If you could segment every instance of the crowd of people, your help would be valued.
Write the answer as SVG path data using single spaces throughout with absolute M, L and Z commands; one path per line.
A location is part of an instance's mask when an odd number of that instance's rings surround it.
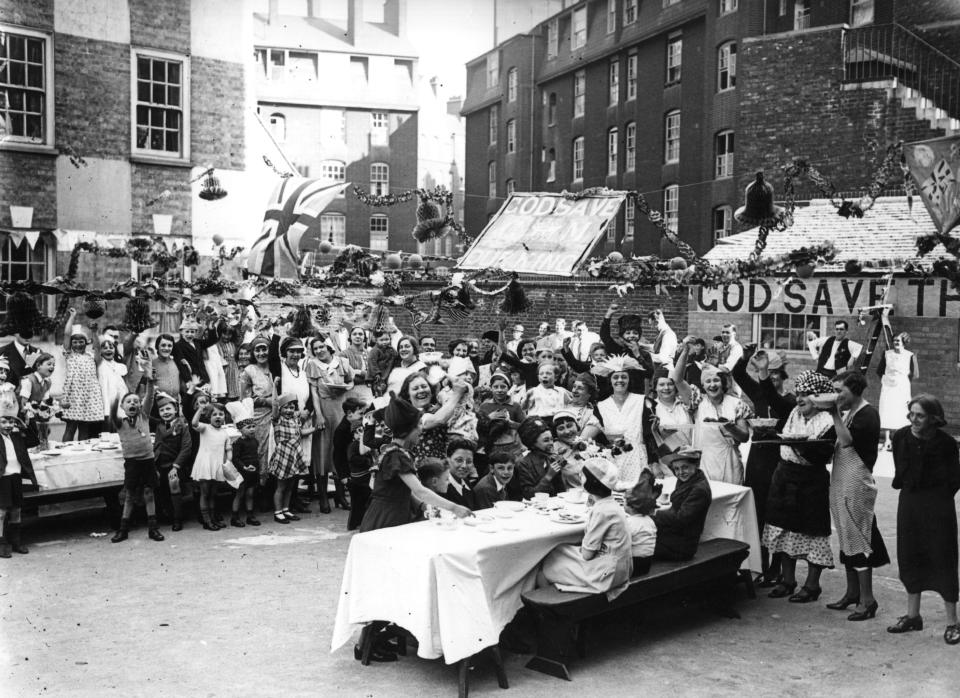
M 179 337 L 161 333 L 151 341 L 113 326 L 84 328 L 67 317 L 61 357 L 39 352 L 20 334 L 0 350 L 0 456 L 0 522 L 9 515 L 0 556 L 26 552 L 19 527 L 22 477 L 35 481 L 27 447 L 47 442 L 49 415 L 57 411 L 66 424 L 64 440 L 117 432 L 124 456 L 124 508 L 114 543 L 127 539 L 137 501 L 146 505 L 149 538 L 162 541 L 161 520 L 178 532 L 194 514 L 206 530 L 228 525 L 216 506 L 222 482 L 233 487 L 229 526 L 259 526 L 258 510 L 269 508 L 277 525 L 297 521 L 315 496 L 321 512 L 329 513 L 328 480 L 332 474 L 335 505 L 350 510 L 347 528 L 363 532 L 445 514 L 462 517 L 502 500 L 521 500 L 583 487 L 593 500 L 582 546 L 554 551 L 542 567 L 541 578 L 562 588 L 616 594 L 631 576 L 648 568 L 650 558 L 687 559 L 694 555 L 710 503 L 709 480 L 747 485 L 755 493 L 763 550 L 763 583 L 772 597 L 805 604 L 819 599 L 821 570 L 835 566 L 830 529 L 836 528 L 848 589 L 830 608 L 849 609 L 852 622 L 876 617 L 871 570 L 890 561 L 874 513 L 876 486 L 872 473 L 886 429 L 901 499 L 896 524 L 900 574 L 908 594 L 907 613 L 888 629 L 896 633 L 920 628 L 920 592 L 937 591 L 945 602 L 948 644 L 960 642 L 957 616 L 957 527 L 952 498 L 960 486 L 957 443 L 943 431 L 944 411 L 934 396 L 909 394 L 918 365 L 903 333 L 883 355 L 880 411 L 863 399 L 867 381 L 856 365 L 863 348 L 847 338 L 847 322 L 837 321 L 832 338 L 807 337 L 817 368 L 791 377 L 776 348 L 739 343 L 735 325 L 725 324 L 714 338 L 678 337 L 660 310 L 624 314 L 614 301 L 593 333 L 585 322 L 541 322 L 534 337 L 520 325 L 498 327 L 442 345 L 430 334 L 407 335 L 359 302 L 338 327 L 297 337 L 292 328 L 271 325 L 231 304 L 208 308 L 181 324 Z M 668 506 L 657 509 L 655 478 L 673 474 L 679 479 Z M 62 395 L 51 396 L 51 377 L 60 362 L 65 373 Z M 806 578 L 798 588 L 797 560 L 806 562 Z M 748 459 L 742 463 L 740 445 L 753 439 Z

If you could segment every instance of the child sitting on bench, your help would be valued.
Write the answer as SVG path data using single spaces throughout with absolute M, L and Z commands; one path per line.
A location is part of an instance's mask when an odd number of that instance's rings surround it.
M 657 537 L 654 557 L 658 559 L 680 561 L 692 559 L 696 552 L 712 499 L 712 493 L 708 480 L 699 467 L 701 451 L 686 447 L 674 453 L 661 457 L 661 463 L 671 468 L 677 477 L 677 484 L 670 497 L 670 507 L 657 511 L 654 517 L 657 528 Z
M 564 544 L 553 549 L 545 559 L 538 580 L 538 586 L 553 584 L 561 591 L 592 593 L 606 593 L 610 601 L 625 590 L 632 573 L 631 539 L 629 534 L 626 514 L 612 496 L 612 491 L 618 480 L 618 470 L 610 461 L 597 457 L 585 461 L 583 469 L 583 486 L 593 499 L 581 545 Z
M 657 489 L 655 485 L 653 473 L 649 470 L 643 470 L 638 483 L 625 494 L 625 506 L 628 530 L 631 538 L 631 549 L 633 560 L 633 576 L 641 576 L 649 571 L 657 540 L 657 525 L 652 517 L 656 510 Z

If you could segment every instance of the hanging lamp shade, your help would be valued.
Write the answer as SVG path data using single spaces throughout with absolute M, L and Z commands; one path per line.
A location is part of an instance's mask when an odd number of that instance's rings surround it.
M 201 190 L 199 194 L 200 198 L 210 201 L 218 200 L 223 198 L 227 195 L 227 191 L 222 188 L 218 178 L 213 175 L 213 168 L 207 171 L 201 185 Z
M 765 181 L 762 172 L 758 172 L 754 181 L 747 185 L 745 189 L 745 205 L 737 209 L 733 217 L 744 226 L 757 226 L 772 227 L 783 220 L 784 208 L 774 205 L 774 196 L 773 187 Z

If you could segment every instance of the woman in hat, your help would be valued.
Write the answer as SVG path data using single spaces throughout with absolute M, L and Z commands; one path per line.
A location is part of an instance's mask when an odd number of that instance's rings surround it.
M 823 568 L 833 568 L 834 560 L 830 544 L 831 524 L 829 499 L 830 479 L 826 466 L 833 455 L 836 433 L 830 413 L 819 411 L 810 397 L 834 391 L 830 379 L 815 371 L 805 371 L 795 378 L 797 405 L 790 414 L 783 428 L 783 433 L 791 438 L 790 445 L 781 445 L 779 462 L 773 474 L 767 505 L 767 517 L 761 541 L 771 554 L 781 554 L 782 581 L 768 594 L 773 598 L 788 597 L 793 604 L 815 602 L 821 594 L 820 578 Z M 800 591 L 796 592 L 796 560 L 806 560 L 808 569 L 806 579 Z M 816 442 L 803 445 L 804 440 Z
M 657 532 L 654 558 L 666 560 L 689 560 L 695 555 L 712 500 L 712 493 L 709 482 L 700 467 L 702 452 L 696 449 L 685 447 L 660 459 L 662 463 L 671 468 L 678 481 L 670 497 L 670 506 L 657 511 L 654 516 Z
M 269 348 L 270 342 L 266 337 L 258 336 L 250 344 L 253 361 L 242 370 L 241 377 L 241 398 L 253 398 L 254 412 L 253 418 L 256 423 L 255 433 L 259 447 L 259 459 L 261 464 L 267 464 L 273 449 L 272 421 L 274 403 L 277 397 L 276 387 L 269 366 Z M 261 474 L 261 484 L 263 483 L 266 472 L 265 467 Z
M 76 436 L 80 441 L 96 437 L 102 428 L 104 417 L 103 397 L 97 371 L 97 358 L 89 348 L 90 341 L 82 326 L 73 324 L 77 311 L 72 307 L 67 316 L 64 328 L 64 340 L 63 349 L 66 366 L 63 394 L 61 401 L 65 426 L 63 441 L 70 441 Z
M 614 338 L 611 333 L 611 325 L 612 317 L 621 306 L 614 300 L 609 306 L 600 327 L 600 336 L 608 355 L 621 355 L 625 354 L 635 359 L 640 367 L 630 369 L 631 383 L 631 391 L 644 394 L 646 388 L 645 381 L 653 376 L 653 362 L 651 354 L 640 343 L 642 338 L 643 324 L 643 317 L 637 314 L 624 314 L 618 320 L 618 326 L 619 338 Z
M 323 428 L 314 438 L 313 451 L 304 451 L 311 454 L 311 464 L 316 477 L 321 512 L 329 513 L 330 509 L 327 497 L 327 475 L 333 471 L 333 434 L 343 418 L 343 403 L 347 395 L 354 387 L 354 374 L 347 360 L 337 355 L 330 340 L 316 337 L 310 340 L 311 357 L 306 364 L 306 374 L 317 410 L 317 419 L 322 420 Z M 343 492 L 343 485 L 335 475 L 335 505 L 348 508 Z
M 958 579 L 958 539 L 957 518 L 954 498 L 960 487 L 960 458 L 956 441 L 942 429 L 946 424 L 943 408 L 938 399 L 931 394 L 921 394 L 912 399 L 908 406 L 911 425 L 898 430 L 891 439 L 895 469 L 892 487 L 900 491 L 897 515 L 897 553 L 900 579 L 907 591 L 907 613 L 888 629 L 892 634 L 924 629 L 920 613 L 922 591 L 935 591 L 942 597 L 948 625 L 943 636 L 946 643 L 952 645 L 960 642 L 960 626 L 957 615 L 957 604 L 960 587 Z
M 620 485 L 619 489 L 630 489 L 637 481 L 641 472 L 647 465 L 647 458 L 644 435 L 644 426 L 648 423 L 645 401 L 643 395 L 630 392 L 630 371 L 640 369 L 639 363 L 630 356 L 612 356 L 594 369 L 597 373 L 608 377 L 613 390 L 612 395 L 598 403 L 597 410 L 606 439 L 615 445 L 621 441 L 620 454 L 614 458 L 619 471 Z
M 920 377 L 916 354 L 906 349 L 910 342 L 910 335 L 904 331 L 893 337 L 891 348 L 885 351 L 877 368 L 877 373 L 881 378 L 881 389 L 878 408 L 881 423 L 886 435 L 885 448 L 891 450 L 891 436 L 894 431 L 909 425 L 904 407 L 911 400 L 911 381 Z
M 593 497 L 581 545 L 563 544 L 553 549 L 544 560 L 538 579 L 538 585 L 554 584 L 560 591 L 587 593 L 606 593 L 609 600 L 616 598 L 626 587 L 633 570 L 632 546 L 626 514 L 611 494 L 618 482 L 618 468 L 606 459 L 595 457 L 585 461 L 582 473 L 584 489 Z

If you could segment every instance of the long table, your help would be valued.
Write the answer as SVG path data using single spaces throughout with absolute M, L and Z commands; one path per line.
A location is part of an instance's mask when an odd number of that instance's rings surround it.
M 450 531 L 427 521 L 354 535 L 347 555 L 331 645 L 332 652 L 345 645 L 364 624 L 375 620 L 390 621 L 408 630 L 418 641 L 418 656 L 429 659 L 443 658 L 449 665 L 497 644 L 502 630 L 521 606 L 521 593 L 534 587 L 539 562 L 558 544 L 580 542 L 585 524 L 562 524 L 529 509 L 509 518 L 495 520 L 493 534 L 462 523 Z M 721 537 L 744 541 L 752 547 L 744 566 L 760 571 L 759 534 L 751 489 L 719 482 L 711 482 L 713 497 L 702 540 Z M 666 478 L 663 489 L 669 493 L 675 485 L 675 478 Z

